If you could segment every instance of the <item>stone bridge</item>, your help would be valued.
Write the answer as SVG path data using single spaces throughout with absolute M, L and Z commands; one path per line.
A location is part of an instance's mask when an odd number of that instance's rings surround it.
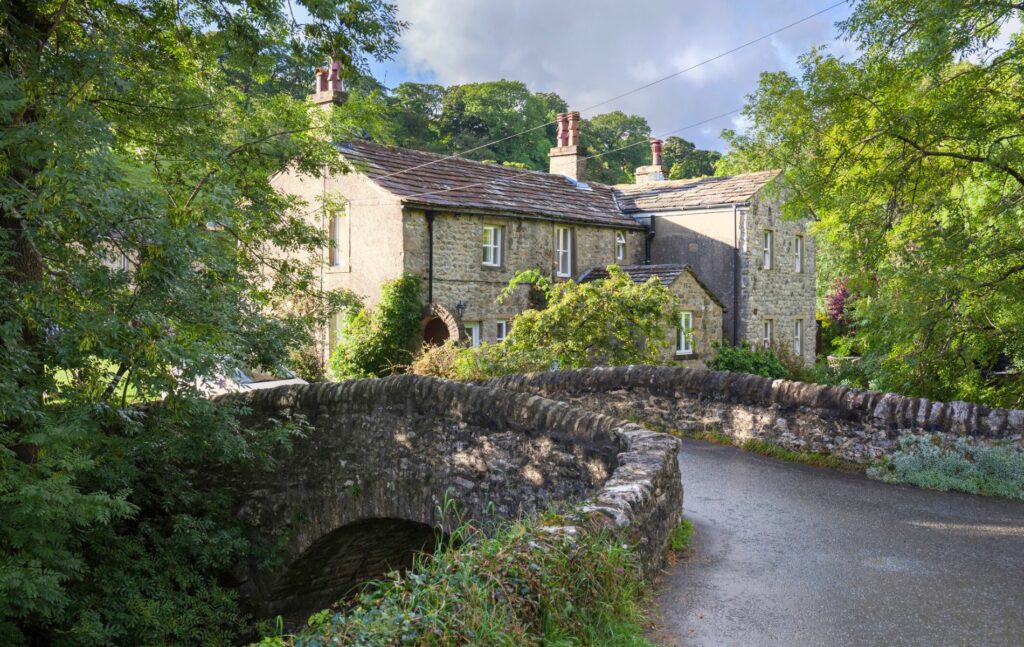
M 279 564 L 271 568 L 255 562 L 240 568 L 240 589 L 258 616 L 283 615 L 290 625 L 344 597 L 363 581 L 409 565 L 415 552 L 433 548 L 438 536 L 467 521 L 482 526 L 564 502 L 578 503 L 584 517 L 581 528 L 608 525 L 622 529 L 625 539 L 634 545 L 648 573 L 662 566 L 669 534 L 681 518 L 682 498 L 676 439 L 604 415 L 581 410 L 537 396 L 416 376 L 292 386 L 225 397 L 226 401 L 244 406 L 243 427 L 257 428 L 290 418 L 306 427 L 289 452 L 283 450 L 273 471 L 242 471 L 216 476 L 235 492 L 239 517 L 256 529 L 262 544 L 281 547 Z

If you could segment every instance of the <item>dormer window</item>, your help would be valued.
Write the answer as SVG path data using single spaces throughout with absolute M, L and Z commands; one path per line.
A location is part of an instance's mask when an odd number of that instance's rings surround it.
M 482 262 L 484 266 L 493 267 L 500 267 L 502 262 L 502 227 L 493 225 L 485 225 L 483 229 L 483 258 Z
M 625 261 L 626 241 L 624 233 L 618 230 L 615 234 L 615 260 L 620 261 Z

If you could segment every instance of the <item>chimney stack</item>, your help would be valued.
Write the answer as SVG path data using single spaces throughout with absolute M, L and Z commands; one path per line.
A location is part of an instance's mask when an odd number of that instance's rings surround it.
M 342 104 L 347 101 L 348 95 L 344 88 L 344 84 L 341 78 L 341 62 L 333 59 L 328 68 L 319 68 L 315 69 L 314 93 L 308 98 L 313 104 L 325 107 Z
M 553 174 L 561 174 L 581 182 L 585 181 L 586 167 L 586 158 L 580 145 L 580 112 L 558 113 L 557 121 L 556 146 L 550 150 L 549 156 L 550 160 L 549 172 Z
M 652 158 L 652 164 L 648 166 L 642 166 L 637 168 L 635 174 L 635 184 L 642 184 L 665 180 L 664 172 L 662 166 L 662 140 L 658 139 L 650 139 Z

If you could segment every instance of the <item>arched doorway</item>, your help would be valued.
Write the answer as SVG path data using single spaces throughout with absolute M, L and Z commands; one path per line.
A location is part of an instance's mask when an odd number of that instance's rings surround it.
M 458 341 L 461 336 L 460 327 L 456 318 L 445 307 L 432 303 L 428 316 L 423 320 L 423 343 L 430 346 L 439 346 L 449 339 Z

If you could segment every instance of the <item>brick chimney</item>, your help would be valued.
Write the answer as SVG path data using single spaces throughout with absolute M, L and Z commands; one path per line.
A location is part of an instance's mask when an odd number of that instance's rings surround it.
M 342 104 L 347 101 L 348 95 L 344 88 L 344 84 L 341 78 L 341 62 L 333 59 L 327 68 L 319 68 L 315 69 L 314 93 L 308 98 L 313 104 L 325 107 Z
M 662 140 L 658 139 L 650 139 L 652 158 L 652 164 L 648 166 L 642 166 L 637 168 L 635 174 L 635 184 L 642 184 L 665 180 L 664 172 L 662 166 Z
M 557 114 L 557 125 L 556 146 L 550 150 L 549 155 L 550 161 L 549 172 L 553 174 L 561 174 L 581 182 L 585 181 L 586 171 L 586 157 L 580 145 L 580 117 L 579 112 L 571 112 Z

